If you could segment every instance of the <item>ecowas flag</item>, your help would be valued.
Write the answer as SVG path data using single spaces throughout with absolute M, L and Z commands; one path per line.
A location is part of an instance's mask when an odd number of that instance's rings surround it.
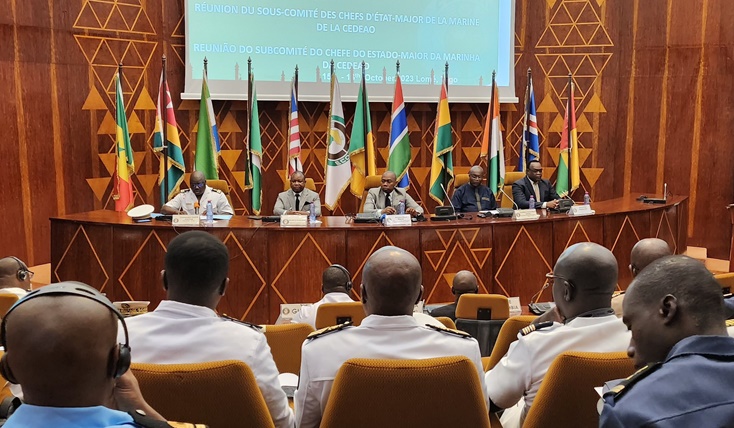
M 349 145 L 346 138 L 346 128 L 338 81 L 336 75 L 332 73 L 331 80 L 331 96 L 329 134 L 329 143 L 327 152 L 325 178 L 325 206 L 330 210 L 334 210 L 338 204 L 339 198 L 350 182 L 352 172 L 349 151 Z

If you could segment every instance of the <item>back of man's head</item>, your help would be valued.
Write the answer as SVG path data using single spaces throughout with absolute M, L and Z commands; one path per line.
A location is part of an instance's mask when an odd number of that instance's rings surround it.
M 612 294 L 616 286 L 618 274 L 618 265 L 613 253 L 604 247 L 595 243 L 586 242 L 572 245 L 563 252 L 556 263 L 553 272 L 553 293 L 554 299 L 562 315 L 566 318 L 572 318 L 582 313 L 597 309 L 603 309 L 610 308 Z
M 652 262 L 660 258 L 671 255 L 673 254 L 667 242 L 658 238 L 646 238 L 637 242 L 632 248 L 630 256 L 630 269 L 634 277 L 636 275 Z
M 471 271 L 463 270 L 456 273 L 453 279 L 452 284 L 452 292 L 456 297 L 456 301 L 458 302 L 459 297 L 463 294 L 471 293 L 476 294 L 478 291 L 478 286 L 476 277 Z
M 700 261 L 681 255 L 673 255 L 658 259 L 642 270 L 629 286 L 623 303 L 624 313 L 623 320 L 632 332 L 633 345 L 636 363 L 640 365 L 663 360 L 673 346 L 682 339 L 694 335 L 726 335 L 723 299 L 720 286 L 711 273 Z
M 422 274 L 420 263 L 412 254 L 398 247 L 388 246 L 378 250 L 371 255 L 365 264 L 362 279 L 362 300 L 367 315 L 382 315 L 387 316 L 412 315 L 414 304 L 418 302 L 422 294 L 423 288 L 421 284 Z
M 14 287 L 26 289 L 30 287 L 30 274 L 27 265 L 16 257 L 10 256 L 0 259 L 0 288 L 9 288 Z
M 350 291 L 348 286 L 351 282 L 351 278 L 349 273 L 345 268 L 334 265 L 331 265 L 322 272 L 322 292 L 325 294 L 336 292 L 346 293 Z
M 5 328 L 6 360 L 5 370 L 11 372 L 14 380 L 22 385 L 25 402 L 36 405 L 59 407 L 88 407 L 102 405 L 109 406 L 115 382 L 112 370 L 116 363 L 118 355 L 117 336 L 117 319 L 110 310 L 98 302 L 82 296 L 53 294 L 39 296 L 23 302 L 8 315 Z
M 229 254 L 227 248 L 217 237 L 202 231 L 191 231 L 179 235 L 171 241 L 168 247 L 165 259 L 164 286 L 167 290 L 169 299 L 185 303 L 215 308 L 227 284 L 227 278 L 229 263 Z

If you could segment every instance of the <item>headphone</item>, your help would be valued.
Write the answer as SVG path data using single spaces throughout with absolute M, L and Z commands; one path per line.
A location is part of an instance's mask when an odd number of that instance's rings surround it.
M 335 268 L 343 272 L 346 278 L 346 283 L 345 281 L 344 288 L 345 288 L 347 293 L 348 293 L 352 290 L 353 286 L 350 273 L 345 267 L 339 264 L 333 264 L 328 267 L 331 268 Z
M 116 316 L 121 323 L 123 328 L 125 339 L 125 343 L 118 346 L 116 363 L 113 365 L 110 359 L 110 373 L 114 378 L 118 378 L 128 371 L 131 363 L 131 357 L 128 332 L 126 324 L 122 315 L 106 297 L 99 291 L 83 283 L 71 281 L 61 283 L 53 284 L 32 291 L 18 301 L 7 311 L 0 324 L 0 343 L 4 348 L 5 352 L 0 361 L 0 373 L 5 379 L 14 384 L 18 383 L 13 375 L 7 359 L 9 352 L 6 337 L 6 326 L 7 320 L 11 313 L 19 306 L 31 299 L 48 295 L 72 295 L 87 298 L 97 302 L 106 307 Z
M 13 259 L 17 262 L 18 266 L 18 270 L 16 274 L 17 279 L 21 282 L 25 282 L 28 278 L 28 275 L 29 271 L 27 267 L 21 260 L 14 256 L 8 256 Z

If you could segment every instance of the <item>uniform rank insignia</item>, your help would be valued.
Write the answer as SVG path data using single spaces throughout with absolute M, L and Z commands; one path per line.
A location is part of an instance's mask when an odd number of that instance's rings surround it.
M 609 394 L 614 394 L 615 398 L 619 398 L 625 391 L 630 389 L 635 383 L 644 378 L 648 375 L 652 373 L 662 366 L 662 363 L 653 363 L 655 364 L 650 364 L 638 370 L 630 376 L 622 381 L 617 385 L 613 388 L 604 394 L 605 396 Z
M 434 325 L 430 324 L 426 324 L 425 326 L 436 331 L 446 334 L 448 334 L 464 338 L 473 338 L 470 334 L 463 331 L 448 328 Z
M 233 322 L 247 326 L 259 332 L 263 332 L 263 328 L 264 327 L 244 321 L 231 317 L 225 314 L 221 315 L 219 317 L 225 320 Z
M 340 331 L 352 326 L 352 322 L 349 321 L 342 324 L 327 327 L 316 331 L 311 333 L 307 336 L 307 340 L 311 340 L 336 332 Z
M 551 321 L 547 321 L 537 324 L 531 324 L 520 330 L 520 335 L 525 336 L 535 331 L 549 327 L 555 324 Z

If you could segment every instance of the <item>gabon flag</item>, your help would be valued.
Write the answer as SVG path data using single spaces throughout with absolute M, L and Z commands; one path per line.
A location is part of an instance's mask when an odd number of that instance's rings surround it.
M 117 158 L 113 198 L 115 201 L 115 211 L 127 211 L 133 206 L 134 198 L 131 177 L 134 172 L 134 160 L 130 140 L 123 98 L 122 88 L 120 78 L 121 76 L 119 71 L 116 76 L 116 149 Z
M 563 197 L 568 195 L 580 186 L 580 174 L 578 152 L 578 139 L 575 115 L 574 88 L 574 84 L 570 75 L 569 77 L 569 95 L 564 120 L 564 127 L 562 133 L 560 147 L 558 167 L 557 172 L 556 191 L 559 196 Z

